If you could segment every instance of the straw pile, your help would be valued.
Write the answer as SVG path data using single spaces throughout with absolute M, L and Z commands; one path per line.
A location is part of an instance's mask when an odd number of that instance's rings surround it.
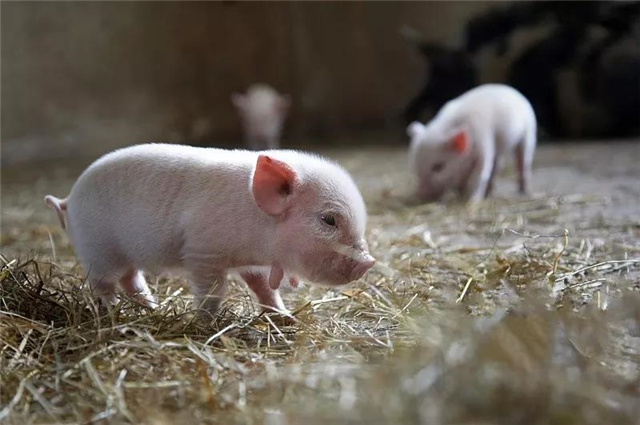
M 407 178 L 389 174 L 392 185 L 366 174 L 355 155 L 343 159 L 355 174 L 370 206 L 369 243 L 380 264 L 356 284 L 334 290 L 310 286 L 285 294 L 285 303 L 296 312 L 294 324 L 272 315 L 260 315 L 245 286 L 235 282 L 219 316 L 210 323 L 195 322 L 188 290 L 180 277 L 161 277 L 150 280 L 162 306 L 152 312 L 126 299 L 111 311 L 101 307 L 85 287 L 83 275 L 62 233 L 38 202 L 45 189 L 70 183 L 46 181 L 3 189 L 3 242 L 0 276 L 0 422 L 10 424 L 43 423 L 143 423 L 350 424 L 637 424 L 640 405 L 640 248 L 637 221 L 609 221 L 599 213 L 611 202 L 606 196 L 537 196 L 531 199 L 499 198 L 470 207 L 454 204 L 413 205 L 403 197 Z

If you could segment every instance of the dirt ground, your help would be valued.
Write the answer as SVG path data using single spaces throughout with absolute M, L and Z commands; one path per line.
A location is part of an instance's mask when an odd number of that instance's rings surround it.
M 362 280 L 338 291 L 310 286 L 284 294 L 287 305 L 299 315 L 297 324 L 280 326 L 256 317 L 245 288 L 236 283 L 226 304 L 226 316 L 203 331 L 192 331 L 189 324 L 170 325 L 144 310 L 121 316 L 95 344 L 60 352 L 52 332 L 61 328 L 60 342 L 70 334 L 71 322 L 57 324 L 25 304 L 8 300 L 8 284 L 24 287 L 35 272 L 15 269 L 25 260 L 35 259 L 41 269 L 73 274 L 77 279 L 57 279 L 52 294 L 82 283 L 82 273 L 53 213 L 42 204 L 45 193 L 64 197 L 89 159 L 56 166 L 21 166 L 2 169 L 1 226 L 4 301 L 0 311 L 0 422 L 27 423 L 98 421 L 168 423 L 184 420 L 211 422 L 286 424 L 336 422 L 344 423 L 569 424 L 637 423 L 640 412 L 640 249 L 640 141 L 541 145 L 536 155 L 532 198 L 518 197 L 511 161 L 497 183 L 493 198 L 468 207 L 451 198 L 441 204 L 418 204 L 412 196 L 413 180 L 408 171 L 405 147 L 332 149 L 324 152 L 352 172 L 369 208 L 368 241 L 379 264 Z M 171 311 L 188 312 L 190 298 L 181 278 L 152 278 L 152 287 Z M 81 324 L 86 339 L 97 332 L 93 325 Z M 38 364 L 18 360 L 27 355 Z M 115 332 L 124 322 L 128 332 Z

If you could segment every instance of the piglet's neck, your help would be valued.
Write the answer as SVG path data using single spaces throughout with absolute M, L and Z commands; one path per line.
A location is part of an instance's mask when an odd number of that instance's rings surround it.
M 277 258 L 276 242 L 277 238 L 277 223 L 275 218 L 261 214 L 260 220 L 249 223 L 237 222 L 235 235 L 237 239 L 229 253 L 235 260 L 234 266 L 248 266 L 252 265 L 263 266 L 270 266 Z M 258 222 L 259 226 L 255 227 Z

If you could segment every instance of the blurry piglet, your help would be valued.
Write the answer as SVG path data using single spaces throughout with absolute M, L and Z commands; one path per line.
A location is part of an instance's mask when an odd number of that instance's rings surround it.
M 232 102 L 239 112 L 243 125 L 245 140 L 249 147 L 254 150 L 279 148 L 280 144 L 280 138 L 285 119 L 291 104 L 291 99 L 289 95 L 281 95 L 273 88 L 264 84 L 255 84 L 248 88 L 246 94 L 233 93 L 231 97 Z
M 467 200 L 475 201 L 488 196 L 492 190 L 494 175 L 501 170 L 503 155 L 514 149 L 519 181 L 519 191 L 523 194 L 529 194 L 532 164 L 536 143 L 536 118 L 531 104 L 520 92 L 506 85 L 486 84 L 473 89 L 446 103 L 427 126 L 415 121 L 408 126 L 407 132 L 411 140 L 410 163 L 419 180 L 418 196 L 425 201 L 437 200 L 450 189 L 455 189 Z
M 360 278 L 375 264 L 364 238 L 367 215 L 361 194 L 349 174 L 336 164 L 317 156 L 289 150 L 256 152 L 241 150 L 227 150 L 163 144 L 144 144 L 117 150 L 98 159 L 80 176 L 66 200 L 47 195 L 45 203 L 55 211 L 88 275 L 88 280 L 93 290 L 107 304 L 117 303 L 116 286 L 118 282 L 126 292 L 148 306 L 156 304 L 143 275 L 143 271 L 158 272 L 164 269 L 181 269 L 186 272 L 197 304 L 203 310 L 213 314 L 218 308 L 227 288 L 226 272 L 239 272 L 265 310 L 283 310 L 284 306 L 277 290 L 286 272 L 295 284 L 298 276 L 309 281 L 329 285 L 342 285 Z

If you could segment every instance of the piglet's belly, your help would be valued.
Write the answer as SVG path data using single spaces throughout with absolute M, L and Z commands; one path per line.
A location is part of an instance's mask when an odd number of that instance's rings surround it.
M 102 253 L 106 256 L 121 257 L 119 262 L 126 262 L 135 267 L 149 269 L 159 269 L 169 267 L 183 267 L 182 256 L 183 240 L 178 231 L 167 223 L 143 219 L 144 212 L 140 212 L 129 214 L 122 210 L 114 214 L 98 207 L 90 208 L 85 203 L 83 211 L 74 211 L 71 203 L 69 221 L 69 234 L 72 244 L 81 256 L 88 251 Z

